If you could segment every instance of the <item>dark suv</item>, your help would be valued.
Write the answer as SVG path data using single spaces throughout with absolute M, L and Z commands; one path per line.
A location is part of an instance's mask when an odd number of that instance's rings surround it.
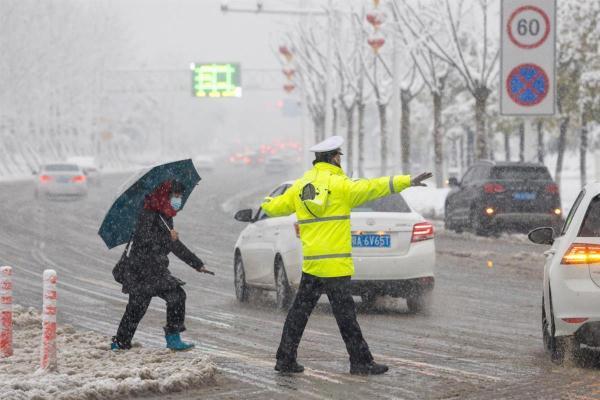
M 514 230 L 524 232 L 539 226 L 549 226 L 558 227 L 562 221 L 559 189 L 552 179 L 548 170 L 544 165 L 527 163 L 479 161 L 468 169 L 459 184 L 456 178 L 451 178 L 449 182 L 452 189 L 447 197 L 445 207 L 445 228 L 459 232 L 467 228 L 479 235 L 486 235 L 505 230 Z

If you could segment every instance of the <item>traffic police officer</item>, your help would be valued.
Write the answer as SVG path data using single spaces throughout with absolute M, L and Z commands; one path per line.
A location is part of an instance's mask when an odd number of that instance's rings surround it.
M 424 173 L 412 179 L 406 175 L 354 180 L 347 177 L 341 168 L 341 161 L 343 137 L 333 136 L 309 149 L 317 155 L 312 167 L 282 195 L 273 198 L 267 197 L 261 208 L 271 217 L 284 216 L 296 213 L 303 250 L 303 271 L 298 291 L 286 319 L 278 352 L 275 371 L 301 373 L 305 368 L 296 361 L 298 347 L 309 317 L 322 293 L 326 293 L 350 358 L 350 374 L 381 374 L 389 370 L 387 366 L 375 363 L 356 318 L 355 306 L 351 293 L 351 277 L 354 272 L 352 256 L 351 228 L 350 215 L 352 209 L 362 204 L 403 190 L 410 186 L 426 186 L 421 182 L 431 177 L 431 173 Z

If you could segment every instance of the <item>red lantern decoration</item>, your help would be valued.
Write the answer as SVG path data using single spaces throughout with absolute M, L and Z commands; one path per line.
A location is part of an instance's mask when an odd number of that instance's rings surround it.
M 368 39 L 368 43 L 371 47 L 373 50 L 376 55 L 385 43 L 385 39 L 382 37 L 374 37 Z
M 384 13 L 379 12 L 375 10 L 375 11 L 370 12 L 366 17 L 367 21 L 373 26 L 375 30 L 378 30 L 381 25 L 385 22 L 386 16 Z
M 279 47 L 279 52 L 283 55 L 291 54 L 290 50 L 284 45 L 283 45 Z
M 290 83 L 283 85 L 284 90 L 288 93 L 290 93 L 295 89 L 295 85 L 291 83 Z
M 279 52 L 286 58 L 287 62 L 290 62 L 293 57 L 293 55 L 291 51 L 289 50 L 287 46 L 283 45 L 279 47 Z
M 288 80 L 292 80 L 293 76 L 294 78 L 295 70 L 291 68 L 284 68 L 282 71 L 285 76 L 286 76 Z

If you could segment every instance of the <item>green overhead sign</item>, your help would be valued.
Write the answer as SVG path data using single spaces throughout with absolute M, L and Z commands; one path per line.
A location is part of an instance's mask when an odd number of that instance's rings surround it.
M 207 98 L 242 97 L 241 78 L 241 68 L 239 63 L 195 63 L 191 65 L 192 73 L 192 79 L 193 95 L 197 97 Z

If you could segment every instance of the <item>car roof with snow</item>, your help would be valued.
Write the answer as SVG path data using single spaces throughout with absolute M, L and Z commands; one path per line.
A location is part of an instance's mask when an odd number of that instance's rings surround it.
M 504 167 L 545 167 L 545 165 L 540 163 L 525 162 L 511 161 L 501 161 L 483 160 L 479 160 L 474 164 L 485 164 L 493 166 Z

